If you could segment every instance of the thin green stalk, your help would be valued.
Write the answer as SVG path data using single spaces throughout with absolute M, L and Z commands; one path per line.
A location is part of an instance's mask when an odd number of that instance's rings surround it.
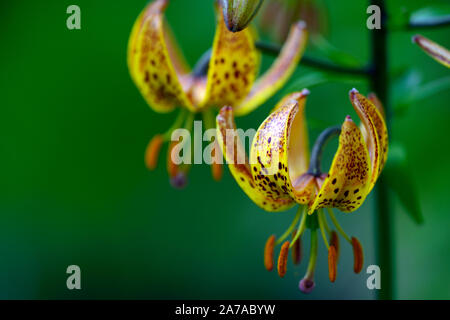
M 376 260 L 381 270 L 381 289 L 377 291 L 377 298 L 385 300 L 393 299 L 394 295 L 394 265 L 393 261 L 394 253 L 393 243 L 394 233 L 394 229 L 390 199 L 386 182 L 383 176 L 380 176 L 375 189 L 375 232 L 376 254 Z M 391 122 L 391 112 L 389 102 L 388 54 L 387 48 L 388 34 L 386 19 L 387 14 L 384 0 L 371 0 L 371 4 L 379 6 L 381 10 L 382 18 L 382 25 L 381 29 L 375 29 L 371 31 L 372 52 L 372 62 L 373 74 L 370 80 L 372 90 L 376 93 L 384 105 L 386 113 L 386 123 L 391 136 L 390 126 Z
M 351 67 L 339 65 L 320 60 L 310 57 L 305 56 L 301 59 L 300 63 L 310 67 L 324 70 L 328 72 L 338 73 L 342 74 L 346 74 L 356 76 L 368 77 L 370 74 L 370 70 L 364 67 L 360 68 Z M 257 41 L 255 44 L 256 48 L 262 52 L 276 57 L 280 54 L 281 50 L 281 46 L 276 44 Z
M 298 209 L 295 217 L 290 226 L 280 238 L 276 241 L 275 245 L 281 244 L 293 231 L 299 220 L 304 210 L 302 207 L 298 207 L 300 208 Z

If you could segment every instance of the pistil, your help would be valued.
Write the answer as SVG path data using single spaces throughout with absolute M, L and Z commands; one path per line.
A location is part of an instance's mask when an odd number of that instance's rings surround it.
M 309 263 L 305 277 L 301 280 L 299 284 L 299 288 L 302 292 L 307 293 L 309 293 L 314 289 L 315 285 L 314 280 L 314 276 L 317 258 L 318 241 L 317 238 L 317 230 L 312 228 L 311 233 L 311 243 Z

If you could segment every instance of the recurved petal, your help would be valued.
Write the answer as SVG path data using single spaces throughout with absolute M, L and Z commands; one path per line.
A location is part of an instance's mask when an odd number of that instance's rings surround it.
M 283 211 L 292 207 L 295 203 L 291 198 L 281 198 L 275 195 L 269 196 L 256 187 L 256 183 L 253 178 L 244 147 L 239 137 L 234 120 L 232 107 L 223 107 L 220 111 L 217 117 L 217 140 L 221 146 L 226 160 L 228 164 L 231 173 L 238 184 L 252 201 L 260 207 L 267 211 Z
M 298 22 L 291 27 L 291 30 L 287 40 L 284 45 L 280 54 L 271 67 L 257 81 L 246 98 L 235 109 L 236 115 L 243 115 L 250 112 L 263 103 L 278 91 L 287 81 L 294 71 L 306 47 L 307 37 L 306 25 L 302 22 Z
M 380 112 L 383 108 L 380 101 L 372 96 L 374 103 L 362 95 L 355 89 L 350 91 L 350 99 L 354 108 L 361 120 L 364 128 L 366 144 L 369 150 L 371 161 L 371 185 L 369 191 L 372 189 L 386 162 L 388 153 L 388 133 L 384 117 Z
M 289 199 L 293 198 L 299 203 L 306 204 L 309 199 L 303 195 L 300 196 L 300 190 L 294 190 L 292 181 L 295 181 L 307 171 L 309 158 L 307 133 L 304 112 L 306 98 L 309 93 L 309 90 L 304 90 L 299 94 L 289 96 L 298 98 L 289 100 L 283 99 L 284 104 L 277 109 L 262 123 L 257 132 L 252 144 L 250 159 L 253 177 L 257 188 L 267 197 L 271 197 L 275 196 L 283 199 Z M 302 185 L 302 187 L 308 187 L 308 182 Z
M 254 45 L 254 35 L 249 27 L 240 32 L 234 33 L 228 30 L 226 26 L 220 10 L 217 10 L 217 24 L 215 37 L 207 76 L 206 89 L 204 97 L 199 103 L 202 106 L 216 105 L 221 107 L 226 105 L 235 106 L 247 96 L 255 80 L 259 66 L 260 56 Z
M 309 215 L 319 208 L 328 207 L 335 207 L 344 212 L 351 212 L 357 209 L 364 201 L 369 191 L 371 174 L 371 170 L 369 153 L 361 132 L 352 119 L 348 116 L 344 122 L 340 136 L 338 149 L 334 157 L 328 177 L 325 180 L 313 204 L 309 209 Z
M 155 111 L 162 112 L 168 112 L 178 105 L 184 106 L 193 110 L 192 104 L 185 93 L 190 85 L 190 81 L 185 81 L 184 87 L 176 71 L 183 72 L 185 69 L 182 64 L 182 60 L 176 54 L 176 47 L 172 41 L 167 42 L 169 38 L 169 32 L 165 30 L 163 14 L 169 0 L 155 0 L 148 5 L 142 12 L 134 24 L 129 41 L 128 52 L 128 64 L 131 76 L 136 85 L 146 101 Z
M 448 68 L 450 68 L 450 51 L 447 49 L 439 45 L 433 41 L 423 36 L 419 35 L 415 35 L 412 39 L 415 43 L 429 55 L 438 62 L 442 64 Z

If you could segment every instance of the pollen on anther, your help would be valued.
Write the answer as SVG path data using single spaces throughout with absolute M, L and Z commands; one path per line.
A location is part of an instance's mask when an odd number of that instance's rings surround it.
M 291 242 L 287 241 L 285 242 L 284 242 L 281 248 L 278 260 L 278 273 L 280 277 L 284 277 L 286 273 L 287 269 L 287 262 L 289 249 L 290 243 Z
M 148 169 L 153 170 L 156 168 L 160 151 L 162 145 L 164 141 L 163 137 L 160 135 L 155 135 L 152 139 L 148 145 L 147 150 L 146 148 L 145 159 L 146 165 Z
M 352 243 L 354 258 L 354 272 L 358 274 L 359 273 L 360 273 L 363 267 L 363 260 L 364 262 L 363 251 L 362 246 L 358 239 L 354 237 L 352 237 Z
M 220 181 L 222 178 L 223 172 L 223 168 L 222 164 L 214 162 L 211 165 L 211 170 L 213 178 L 216 181 Z
M 332 232 L 331 230 L 330 241 L 330 246 L 332 246 L 335 248 L 336 252 L 336 261 L 340 260 L 339 259 L 340 245 L 339 238 L 337 232 L 333 230 Z
M 329 278 L 331 282 L 335 282 L 337 275 L 337 256 L 336 249 L 334 246 L 330 246 L 328 252 L 328 264 L 329 274 Z
M 170 178 L 172 178 L 176 176 L 179 170 L 178 169 L 178 165 L 173 162 L 172 159 L 172 151 L 175 146 L 176 146 L 177 142 L 173 141 L 175 142 L 171 142 L 168 149 L 167 160 L 167 170 Z
M 272 271 L 273 269 L 273 258 L 275 242 L 275 236 L 273 235 L 271 236 L 270 236 L 266 242 L 264 252 L 264 263 L 265 267 L 268 271 Z
M 293 263 L 297 265 L 298 264 L 301 262 L 302 256 L 302 250 L 301 235 L 295 242 L 292 247 L 292 257 Z M 292 235 L 292 238 L 294 238 L 297 232 L 295 229 Z

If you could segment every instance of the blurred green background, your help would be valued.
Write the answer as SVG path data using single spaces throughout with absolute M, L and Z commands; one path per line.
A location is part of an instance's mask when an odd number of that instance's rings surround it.
M 329 284 L 325 247 L 320 242 L 316 288 L 309 296 L 303 294 L 296 288 L 306 269 L 306 261 L 297 267 L 290 265 L 284 280 L 264 270 L 262 254 L 265 241 L 270 234 L 283 232 L 292 219 L 295 209 L 285 213 L 273 214 L 263 212 L 246 197 L 226 170 L 222 182 L 213 182 L 208 166 L 193 166 L 188 187 L 182 191 L 171 189 L 163 160 L 155 172 L 147 172 L 143 160 L 144 150 L 150 138 L 170 126 L 175 115 L 159 115 L 148 108 L 130 79 L 126 65 L 126 46 L 132 24 L 147 1 L 95 1 L 79 0 L 75 2 L 61 1 L 1 1 L 0 26 L 1 181 L 0 186 L 0 299 L 86 298 L 213 299 L 279 299 L 372 299 L 375 293 L 366 288 L 367 274 L 353 275 L 351 247 L 343 243 L 337 283 Z M 395 139 L 404 144 L 410 173 L 415 179 L 425 218 L 423 226 L 416 226 L 395 200 L 396 268 L 397 297 L 404 299 L 450 298 L 450 205 L 448 201 L 450 173 L 449 106 L 449 90 L 410 106 L 409 110 L 392 125 Z M 191 66 L 211 45 L 214 32 L 213 0 L 172 0 L 166 14 Z M 327 0 L 330 17 L 330 42 L 365 62 L 369 57 L 369 35 L 366 27 L 366 1 L 335 1 Z M 341 123 L 346 114 L 354 115 L 348 99 L 348 90 L 355 86 L 362 92 L 368 92 L 367 83 L 353 82 L 324 84 L 314 88 L 307 104 L 307 117 L 330 123 Z M 389 38 L 391 69 L 412 67 L 422 74 L 424 82 L 448 76 L 450 71 L 429 58 L 410 41 L 412 33 L 397 32 Z M 349 233 L 360 238 L 365 250 L 365 265 L 374 264 L 373 193 L 360 210 L 350 215 L 338 214 L 341 223 Z M 248 117 L 238 119 L 238 125 L 244 128 L 257 127 L 280 97 L 281 92 Z M 82 272 L 82 291 L 66 289 L 66 267 L 72 264 L 80 265 Z M 82 29 L 71 31 L 66 28 L 66 9 L 71 3 L 81 6 Z M 421 33 L 450 48 L 448 27 L 441 30 L 428 30 Z M 426 0 L 404 1 L 389 1 L 391 12 L 400 12 L 402 5 L 414 9 L 429 4 Z M 290 82 L 313 70 L 301 65 Z M 310 129 L 311 138 L 316 137 L 320 125 Z M 264 57 L 264 66 L 269 65 L 273 58 Z

